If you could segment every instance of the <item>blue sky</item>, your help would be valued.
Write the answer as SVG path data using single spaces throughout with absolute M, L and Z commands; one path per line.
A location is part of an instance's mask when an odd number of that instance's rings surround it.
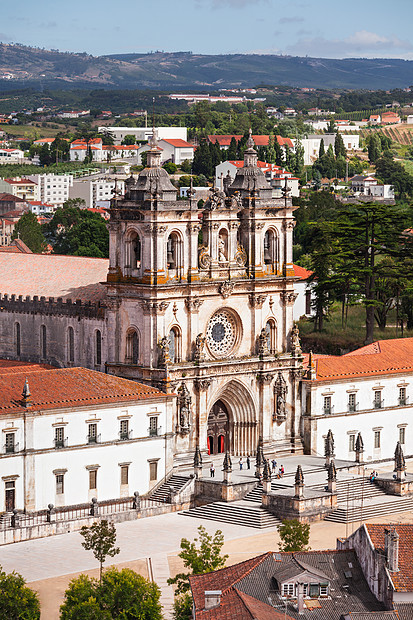
M 192 51 L 196 53 L 270 53 L 337 58 L 352 57 L 392 57 L 413 59 L 413 36 L 412 32 L 413 0 L 349 0 L 345 2 L 334 0 L 290 1 L 268 0 L 38 0 L 18 0 L 1 4 L 0 41 L 20 43 L 65 51 L 85 51 L 94 55 L 117 53 L 146 52 L 157 49 L 168 51 Z

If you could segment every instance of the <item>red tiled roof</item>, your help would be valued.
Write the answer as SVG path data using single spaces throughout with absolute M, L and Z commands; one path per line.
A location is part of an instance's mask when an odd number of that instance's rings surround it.
M 10 252 L 15 253 L 32 254 L 32 252 L 24 242 L 20 239 L 16 239 L 11 242 L 11 244 L 7 246 L 0 246 L 0 252 Z M 6 223 L 13 224 L 13 222 L 9 222 L 5 219 Z
M 399 549 L 398 562 L 399 568 L 398 572 L 391 572 L 390 575 L 396 591 L 403 592 L 413 592 L 413 524 L 374 524 L 366 523 L 365 526 L 372 542 L 376 550 L 384 553 L 384 544 L 385 540 L 384 533 L 384 529 L 394 527 L 399 537 Z
M 233 137 L 237 142 L 244 136 L 240 135 L 208 135 L 208 140 L 213 143 L 217 141 L 220 146 L 229 146 Z M 269 135 L 252 135 L 252 137 L 256 146 L 268 146 L 269 140 Z M 281 136 L 277 135 L 276 138 L 279 145 L 282 146 L 286 145 L 290 148 L 293 148 L 293 144 L 290 138 L 285 138 Z
M 24 200 L 9 193 L 0 193 L 0 201 L 1 201 L 10 202 L 8 201 L 17 202 L 24 202 Z
M 200 610 L 196 612 L 196 618 L 200 620 L 292 620 L 290 616 L 276 610 L 271 606 L 256 599 L 232 587 L 232 589 L 222 597 L 219 606 L 209 610 Z
M 7 178 L 3 180 L 12 185 L 32 185 L 36 186 L 38 184 L 37 183 L 29 179 L 21 178 L 20 180 L 10 179 L 12 178 Z
M 300 277 L 301 280 L 305 280 L 309 278 L 313 273 L 313 272 L 302 267 L 298 265 L 294 264 L 293 267 L 294 267 L 294 271 L 296 276 Z
M 61 297 L 65 299 L 69 298 L 95 302 L 105 298 L 105 289 L 101 282 L 105 281 L 109 265 L 109 259 L 55 255 L 31 254 L 18 254 L 5 252 L 0 254 L 0 292 L 4 293 L 27 296 Z
M 83 368 L 71 368 L 47 370 L 43 368 L 35 370 L 29 368 L 22 367 L 20 371 L 12 372 L 7 368 L 4 373 L 0 367 L 0 414 L 14 413 L 26 410 L 21 403 L 21 396 L 27 372 L 30 369 L 29 380 L 32 410 L 39 410 L 62 409 L 103 404 L 130 402 L 151 398 L 166 399 L 166 394 L 155 388 L 103 373 Z
M 329 381 L 339 379 L 361 378 L 370 376 L 413 372 L 413 338 L 404 338 L 402 339 L 382 340 L 343 356 L 332 356 L 316 359 L 316 365 L 317 381 Z
M 182 147 L 193 148 L 194 145 L 191 144 L 181 139 L 162 139 L 162 141 L 167 143 L 175 147 Z

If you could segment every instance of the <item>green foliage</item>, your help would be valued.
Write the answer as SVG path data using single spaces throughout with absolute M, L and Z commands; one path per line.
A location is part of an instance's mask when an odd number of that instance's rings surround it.
M 22 576 L 14 571 L 8 574 L 2 570 L 0 565 L 0 617 L 6 620 L 38 620 L 40 617 L 40 606 L 38 596 L 36 593 L 25 585 L 25 581 Z
M 297 552 L 310 550 L 308 546 L 310 534 L 310 524 L 306 523 L 300 523 L 298 519 L 293 519 L 291 520 L 283 520 L 281 525 L 279 525 L 277 529 L 281 539 L 279 546 L 279 550 L 283 552 Z
M 385 151 L 381 157 L 376 161 L 376 174 L 382 179 L 384 183 L 393 185 L 396 193 L 401 197 L 406 196 L 413 196 L 413 176 L 409 174 L 399 162 L 395 161 L 390 151 Z
M 112 557 L 120 553 L 120 549 L 115 547 L 116 537 L 116 529 L 114 524 L 109 522 L 106 520 L 102 520 L 88 527 L 84 525 L 79 532 L 84 539 L 82 546 L 87 550 L 92 550 L 95 558 L 99 561 L 100 567 L 100 580 L 102 580 L 102 568 L 107 556 Z
M 345 159 L 346 157 L 346 150 L 343 139 L 341 133 L 337 131 L 335 139 L 334 150 L 336 158 L 337 158 L 342 155 Z
M 132 145 L 136 144 L 136 138 L 135 136 L 131 134 L 126 134 L 121 143 L 123 145 Z
M 181 171 L 188 174 L 191 172 L 192 168 L 192 161 L 191 161 L 187 159 L 183 161 L 180 166 Z
M 65 593 L 64 601 L 60 609 L 62 620 L 109 620 L 118 618 L 122 620 L 162 620 L 160 600 L 160 590 L 156 584 L 145 579 L 130 569 L 124 569 L 120 571 L 115 568 L 104 571 L 101 583 L 96 579 L 83 575 L 71 581 Z
M 166 162 L 163 166 L 163 167 L 167 172 L 169 174 L 175 174 L 177 170 L 177 165 L 172 162 Z
M 41 225 L 39 224 L 36 216 L 33 213 L 29 212 L 23 214 L 20 219 L 16 224 L 12 236 L 12 240 L 19 238 L 35 253 L 41 253 L 45 251 L 46 247 L 45 239 L 43 234 Z
M 195 152 L 194 156 L 192 169 L 195 174 L 202 174 L 207 177 L 211 177 L 215 173 L 215 169 L 213 167 L 213 162 L 211 156 L 211 152 L 207 140 L 203 138 Z
M 179 595 L 189 591 L 189 576 L 193 574 L 205 574 L 223 568 L 228 557 L 228 555 L 221 556 L 221 552 L 224 541 L 224 537 L 221 530 L 217 530 L 213 536 L 208 534 L 206 530 L 203 526 L 199 526 L 198 531 L 200 535 L 191 542 L 185 538 L 181 538 L 181 551 L 178 555 L 184 562 L 185 567 L 191 569 L 189 573 L 179 573 L 173 578 L 168 579 L 168 584 L 177 586 L 176 591 Z
M 192 597 L 188 592 L 179 596 L 175 597 L 173 608 L 173 620 L 192 620 L 193 616 L 192 613 L 193 605 L 193 601 Z
M 84 201 L 80 199 L 70 199 L 64 203 L 63 208 L 57 209 L 51 221 L 44 226 L 45 237 L 49 240 L 53 247 L 53 253 L 78 256 L 87 256 L 100 258 L 104 258 L 108 256 L 109 248 L 109 236 L 105 221 L 100 214 L 84 209 L 79 208 Z

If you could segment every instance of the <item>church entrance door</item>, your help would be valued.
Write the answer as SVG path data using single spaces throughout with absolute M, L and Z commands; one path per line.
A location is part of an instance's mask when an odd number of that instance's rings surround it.
M 227 410 L 223 402 L 219 400 L 213 406 L 208 417 L 208 427 L 207 431 L 208 443 L 208 453 L 212 455 L 222 453 L 229 449 L 229 418 Z

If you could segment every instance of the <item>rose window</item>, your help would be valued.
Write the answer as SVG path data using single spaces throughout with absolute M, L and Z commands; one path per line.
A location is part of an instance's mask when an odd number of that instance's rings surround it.
M 235 319 L 229 311 L 225 310 L 220 310 L 213 315 L 208 324 L 206 334 L 208 346 L 211 352 L 216 356 L 224 356 L 231 352 L 235 345 L 237 332 Z

